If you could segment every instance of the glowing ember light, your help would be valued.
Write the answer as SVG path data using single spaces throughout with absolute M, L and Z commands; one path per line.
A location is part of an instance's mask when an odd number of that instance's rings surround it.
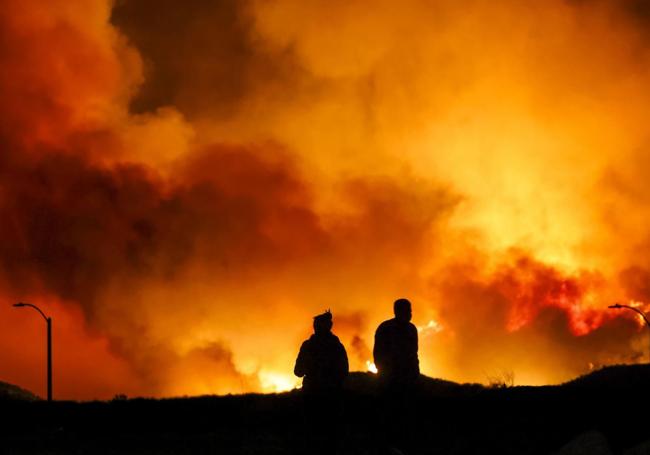
M 299 387 L 299 380 L 294 379 L 291 375 L 284 374 L 266 371 L 260 371 L 258 376 L 263 390 L 270 393 L 277 393 L 289 391 Z
M 367 371 L 371 373 L 376 374 L 378 373 L 378 370 L 373 361 L 367 360 L 366 363 Z
M 429 334 L 433 334 L 441 332 L 443 329 L 442 325 L 436 321 L 432 319 L 424 326 L 416 326 L 419 333 L 423 336 L 425 336 Z

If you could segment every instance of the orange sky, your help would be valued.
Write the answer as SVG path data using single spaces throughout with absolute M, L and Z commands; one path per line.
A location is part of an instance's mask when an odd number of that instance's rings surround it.
M 643 0 L 534 2 L 469 0 L 381 2 L 343 1 L 188 1 L 180 10 L 175 1 L 0 0 L 0 284 L 0 379 L 45 394 L 45 324 L 34 311 L 10 307 L 18 300 L 37 304 L 54 319 L 55 398 L 110 398 L 116 394 L 159 396 L 282 390 L 297 384 L 291 373 L 300 342 L 310 333 L 311 316 L 331 307 L 335 330 L 347 348 L 353 369 L 366 370 L 376 325 L 390 316 L 393 299 L 406 296 L 413 301 L 423 373 L 458 381 L 485 382 L 496 375 L 513 371 L 516 384 L 557 383 L 604 364 L 647 360 L 648 334 L 632 313 L 605 309 L 616 301 L 650 309 L 650 187 L 645 171 L 650 163 L 650 65 L 649 6 Z

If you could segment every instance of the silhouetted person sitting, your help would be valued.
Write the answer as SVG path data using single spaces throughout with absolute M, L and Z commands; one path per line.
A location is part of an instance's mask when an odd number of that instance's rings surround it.
M 305 413 L 305 423 L 308 437 L 304 451 L 309 454 L 326 453 L 334 453 L 341 439 L 343 406 L 342 390 L 344 381 L 348 374 L 349 368 L 346 350 L 339 340 L 331 331 L 333 324 L 330 310 L 315 317 L 313 322 L 314 334 L 302 344 L 296 362 L 294 370 L 295 375 L 303 378 L 303 390 Z
M 375 342 L 373 351 L 374 361 L 378 371 L 381 395 L 380 407 L 382 423 L 378 428 L 377 442 L 386 447 L 406 449 L 411 445 L 412 439 L 410 435 L 415 422 L 415 403 L 414 396 L 420 373 L 418 354 L 418 333 L 416 328 L 410 321 L 412 316 L 411 303 L 406 299 L 399 299 L 394 302 L 394 311 L 395 317 L 380 324 L 375 333 Z
M 373 353 L 375 363 L 381 382 L 387 386 L 398 385 L 408 385 L 413 384 L 419 379 L 418 334 L 416 327 L 410 322 L 412 315 L 411 304 L 409 300 L 401 298 L 394 302 L 394 311 L 395 317 L 380 324 L 375 334 L 375 341 Z
M 331 331 L 333 324 L 330 310 L 315 317 L 313 322 L 314 334 L 302 344 L 294 369 L 295 376 L 303 377 L 303 391 L 310 393 L 316 393 L 333 391 L 341 388 L 349 370 L 347 354 L 344 347 L 339 340 Z

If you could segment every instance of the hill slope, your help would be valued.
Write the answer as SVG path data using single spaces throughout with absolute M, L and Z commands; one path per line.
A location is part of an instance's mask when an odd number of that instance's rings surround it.
M 36 401 L 41 399 L 31 392 L 12 384 L 0 381 L 0 400 L 17 400 Z
M 379 453 L 392 431 L 399 430 L 408 449 L 402 452 L 412 455 L 444 454 L 471 455 L 481 454 L 550 455 L 583 434 L 595 434 L 608 445 L 614 455 L 645 452 L 625 452 L 641 444 L 650 444 L 650 434 L 646 419 L 637 417 L 638 411 L 650 408 L 650 365 L 608 367 L 561 385 L 538 387 L 502 387 L 492 388 L 423 377 L 417 398 L 396 413 L 391 411 L 379 393 L 376 375 L 353 372 L 348 382 L 343 411 L 323 423 L 328 436 L 337 435 L 343 454 L 369 455 Z M 217 453 L 244 455 L 314 453 L 319 443 L 310 434 L 314 427 L 309 414 L 305 412 L 302 393 L 298 390 L 281 394 L 195 397 L 187 398 L 114 400 L 105 402 L 29 401 L 18 399 L 3 401 L 2 410 L 12 418 L 0 428 L 0 438 L 7 453 L 66 455 L 70 453 L 131 454 L 153 453 L 167 455 Z
M 629 388 L 641 389 L 650 387 L 650 365 L 645 364 L 639 365 L 618 365 L 608 366 L 585 375 L 568 382 L 564 385 L 575 387 L 618 389 Z

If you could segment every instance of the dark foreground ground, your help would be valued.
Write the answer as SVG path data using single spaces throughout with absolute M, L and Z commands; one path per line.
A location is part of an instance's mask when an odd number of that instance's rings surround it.
M 425 378 L 410 416 L 395 416 L 395 425 L 409 422 L 407 448 L 402 451 L 409 454 L 616 454 L 635 455 L 650 454 L 650 365 L 607 368 L 562 386 L 491 388 L 457 384 Z M 300 392 L 286 394 L 185 398 L 159 400 L 137 399 L 106 402 L 47 402 L 10 399 L 1 400 L 0 452 L 16 454 L 273 454 L 318 453 L 323 444 L 312 445 L 305 435 L 305 420 Z M 373 375 L 357 373 L 350 378 L 346 399 L 339 454 L 391 453 L 378 443 L 384 436 L 381 422 L 383 414 L 379 408 Z

